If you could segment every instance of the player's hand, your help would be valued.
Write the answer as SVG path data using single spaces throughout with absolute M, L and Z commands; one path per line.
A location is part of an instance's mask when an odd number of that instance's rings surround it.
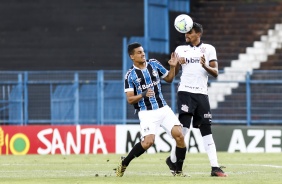
M 185 64 L 186 62 L 184 57 L 179 57 L 178 62 L 180 64 Z
M 147 91 L 146 96 L 149 97 L 154 97 L 155 93 L 153 89 L 149 88 Z
M 205 67 L 206 64 L 204 63 L 206 63 L 205 56 L 203 55 L 200 60 L 200 65 L 201 63 L 202 67 Z
M 178 54 L 174 52 L 172 52 L 171 55 L 171 57 L 169 61 L 168 62 L 170 66 L 175 66 L 173 67 L 177 66 L 179 58 Z

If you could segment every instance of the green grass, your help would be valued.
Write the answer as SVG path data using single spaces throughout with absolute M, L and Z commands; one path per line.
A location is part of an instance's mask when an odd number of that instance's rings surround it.
M 225 178 L 210 177 L 210 168 L 208 159 L 206 154 L 195 154 L 187 153 L 184 165 L 184 172 L 191 175 L 191 177 L 183 178 L 173 177 L 170 173 L 165 163 L 168 153 L 160 153 L 158 154 L 145 154 L 133 160 L 122 178 L 115 177 L 114 169 L 119 161 L 120 155 L 111 154 L 105 155 L 71 155 L 67 156 L 57 155 L 50 155 L 42 156 L 38 155 L 16 156 L 6 156 L 2 155 L 0 158 L 0 183 L 14 183 L 29 184 L 34 183 L 38 184 L 49 183 L 56 183 L 79 184 L 92 183 L 97 184 L 102 183 L 109 184 L 113 183 L 117 184 L 122 183 L 147 184 L 151 183 L 160 184 L 178 183 L 207 184 L 246 184 L 253 183 L 257 184 L 266 183 L 282 183 L 282 153 L 261 153 L 257 154 L 247 153 L 218 153 L 219 163 L 227 168 L 223 169 L 229 176 Z

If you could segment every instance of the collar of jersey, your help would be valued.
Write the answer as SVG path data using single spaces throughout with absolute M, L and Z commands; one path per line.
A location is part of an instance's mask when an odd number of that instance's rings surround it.
M 146 69 L 148 64 L 146 59 L 145 65 L 146 63 L 146 67 L 142 69 L 141 69 L 137 67 L 133 64 L 133 66 L 135 69 L 142 70 Z
M 192 47 L 194 47 L 190 42 L 186 44 Z M 197 45 L 195 46 L 198 47 L 202 44 L 202 41 L 199 41 L 201 42 Z

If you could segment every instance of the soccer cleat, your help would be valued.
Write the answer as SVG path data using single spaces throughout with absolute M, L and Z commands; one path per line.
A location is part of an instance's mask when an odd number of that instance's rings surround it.
M 125 157 L 121 157 L 121 159 L 120 163 L 119 163 L 117 168 L 116 171 L 116 177 L 122 177 L 123 176 L 127 166 L 123 166 L 122 163 L 122 162 L 124 158 Z
M 183 174 L 183 172 L 182 171 L 178 171 L 174 173 L 176 174 L 173 176 L 178 177 L 190 177 L 190 175 Z
M 171 160 L 169 156 L 166 160 L 166 164 L 167 164 L 169 168 L 171 173 L 173 174 L 171 175 L 175 175 L 175 173 L 176 167 L 174 163 L 173 164 Z
M 222 177 L 226 177 L 229 176 L 225 173 L 224 172 L 220 167 L 212 167 L 211 176 Z

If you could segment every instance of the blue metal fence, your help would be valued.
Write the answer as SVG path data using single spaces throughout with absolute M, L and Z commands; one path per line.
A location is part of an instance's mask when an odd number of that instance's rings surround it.
M 132 105 L 127 104 L 123 90 L 123 71 L 66 71 L 42 72 L 0 72 L 0 125 L 10 124 L 24 125 L 41 124 L 94 124 L 98 125 L 139 123 L 138 117 L 134 113 Z M 219 91 L 225 89 L 219 89 L 215 91 L 210 91 L 210 101 L 218 104 L 212 108 L 213 122 L 220 124 L 239 124 L 243 125 L 282 124 L 282 72 L 279 70 L 275 71 L 256 71 L 247 74 L 245 80 L 219 81 L 211 79 L 209 85 L 216 83 L 238 83 L 237 87 L 232 89 L 231 94 L 225 96 L 223 100 L 217 100 L 215 97 Z M 176 96 L 179 77 L 178 75 L 172 84 L 162 82 L 164 95 L 168 103 L 177 114 Z
M 0 72 L 0 76 L 7 76 L 0 78 L 0 85 L 2 89 L 0 93 L 0 124 L 16 124 L 20 125 L 35 124 L 111 124 L 116 123 L 121 124 L 125 122 L 124 107 L 123 90 L 122 71 L 59 71 L 57 72 L 41 71 L 39 72 Z M 13 81 L 7 79 L 8 76 L 13 76 Z

